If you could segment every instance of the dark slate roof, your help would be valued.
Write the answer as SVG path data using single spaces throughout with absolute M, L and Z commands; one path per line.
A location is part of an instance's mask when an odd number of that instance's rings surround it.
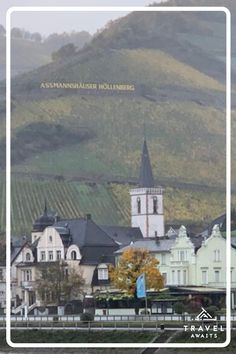
M 20 253 L 23 248 L 24 248 L 26 244 L 20 247 L 16 246 L 18 247 L 14 247 L 14 245 L 11 249 L 11 263 L 14 262 L 14 261 Z
M 55 220 L 57 220 L 58 216 L 55 215 L 55 213 L 48 213 L 46 202 L 45 200 L 45 205 L 43 214 L 37 219 L 35 221 L 33 225 L 33 231 L 40 232 L 44 231 L 45 228 L 54 224 Z
M 190 239 L 194 246 L 195 252 L 196 254 L 197 250 L 201 247 L 203 240 L 204 242 L 205 237 L 202 235 L 196 235 L 194 236 L 190 236 Z
M 226 218 L 226 214 L 222 214 L 222 215 L 213 220 L 207 227 L 207 228 L 202 231 L 199 235 L 203 235 L 210 236 L 212 232 L 213 227 L 217 224 L 221 227 L 223 223 L 224 223 Z
M 117 254 L 123 253 L 126 250 L 130 248 L 143 248 L 148 250 L 151 252 L 162 252 L 164 251 L 169 252 L 172 246 L 174 245 L 175 241 L 176 238 L 166 239 L 168 238 L 162 238 L 157 240 L 153 238 L 145 238 L 145 239 L 137 241 L 115 252 Z
M 83 247 L 81 252 L 82 254 L 82 258 L 80 262 L 80 264 L 87 265 L 97 265 L 101 263 L 106 263 L 115 264 L 115 258 L 113 254 L 117 249 L 117 245 L 115 246 L 87 246 Z
M 114 258 L 112 255 L 119 247 L 115 241 L 101 228 L 89 217 L 85 218 L 87 219 L 82 218 L 74 219 L 67 219 L 61 220 L 53 225 L 60 234 L 63 241 L 65 244 L 66 236 L 65 229 L 69 230 L 68 231 L 69 244 L 76 244 L 80 248 L 82 256 L 81 264 L 98 264 L 104 262 L 114 263 Z M 62 233 L 61 235 L 60 230 Z
M 134 242 L 138 240 L 143 239 L 143 236 L 141 231 L 140 228 L 136 227 L 122 226 L 116 226 L 102 225 L 101 228 L 104 231 L 117 243 L 121 246 L 125 246 L 131 244 L 129 243 Z
M 154 187 L 154 181 L 153 177 L 151 164 L 150 161 L 149 154 L 147 146 L 146 139 L 145 139 L 143 144 L 143 148 L 142 153 L 140 170 L 139 179 L 139 186 L 142 187 L 146 188 L 150 188 Z
M 35 240 L 30 246 L 31 249 L 33 254 L 35 264 L 37 261 L 37 248 L 39 241 L 40 238 L 39 238 Z
M 65 219 L 58 222 L 54 224 L 54 226 L 60 234 L 65 236 L 65 228 L 69 229 L 68 230 L 68 234 L 72 237 L 71 243 L 76 244 L 81 248 L 82 247 L 91 245 L 102 246 L 102 245 L 109 246 L 116 246 L 116 245 L 112 238 L 101 228 L 91 219 L 77 218 L 79 219 Z M 62 234 L 60 232 L 62 229 Z M 61 229 L 58 227 L 62 227 Z

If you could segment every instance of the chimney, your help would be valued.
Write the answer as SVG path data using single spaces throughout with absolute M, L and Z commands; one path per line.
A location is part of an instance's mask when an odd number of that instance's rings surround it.
M 92 218 L 91 214 L 86 214 L 86 220 L 91 220 Z

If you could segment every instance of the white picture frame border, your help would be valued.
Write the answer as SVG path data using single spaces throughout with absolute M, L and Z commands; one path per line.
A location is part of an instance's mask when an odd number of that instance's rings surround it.
M 230 343 L 231 337 L 231 277 L 230 273 L 231 261 L 231 242 L 230 237 L 231 209 L 231 12 L 225 7 L 197 7 L 179 6 L 167 7 L 163 6 L 153 7 L 140 7 L 131 6 L 113 7 L 109 6 L 104 7 L 100 6 L 91 7 L 70 6 L 37 6 L 33 7 L 25 6 L 20 7 L 11 7 L 7 10 L 6 17 L 6 49 L 7 53 L 6 70 L 6 245 L 7 243 L 6 252 L 6 340 L 8 345 L 14 348 L 200 348 L 206 348 L 213 347 L 218 348 L 225 347 Z M 67 11 L 90 12 L 115 12 L 120 11 L 135 12 L 151 12 L 155 11 L 162 12 L 224 12 L 226 16 L 226 213 L 227 217 L 226 228 L 227 235 L 226 240 L 226 250 L 227 254 L 226 261 L 226 279 L 227 283 L 226 290 L 226 341 L 222 343 L 138 343 L 14 343 L 11 339 L 11 286 L 10 282 L 11 274 L 11 251 L 10 247 L 11 237 L 11 141 L 11 15 L 15 12 L 69 12 Z

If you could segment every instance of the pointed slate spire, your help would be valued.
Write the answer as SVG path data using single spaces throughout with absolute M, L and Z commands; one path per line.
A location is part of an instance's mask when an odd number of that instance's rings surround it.
M 154 181 L 153 177 L 151 164 L 150 161 L 149 154 L 147 146 L 146 139 L 144 139 L 142 154 L 140 170 L 139 179 L 139 186 L 142 187 L 146 188 L 150 188 L 154 187 Z

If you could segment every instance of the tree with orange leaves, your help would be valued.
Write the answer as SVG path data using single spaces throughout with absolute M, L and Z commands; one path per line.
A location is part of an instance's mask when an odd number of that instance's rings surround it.
M 126 291 L 130 295 L 136 295 L 136 281 L 138 277 L 143 273 L 145 273 L 146 284 L 146 288 L 149 289 L 160 290 L 164 285 L 163 278 L 158 268 L 159 261 L 146 249 L 134 248 L 130 248 L 123 252 L 119 259 L 116 267 L 111 266 L 109 270 L 111 280 L 113 285 L 117 288 L 121 290 Z

